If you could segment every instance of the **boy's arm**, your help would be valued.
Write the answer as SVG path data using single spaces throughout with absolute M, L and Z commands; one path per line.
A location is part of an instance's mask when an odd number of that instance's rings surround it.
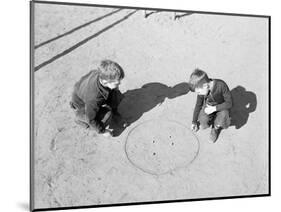
M 98 120 L 95 119 L 98 111 L 99 111 L 99 106 L 98 101 L 97 101 L 91 100 L 93 101 L 86 102 L 85 107 L 85 112 L 87 121 L 91 127 L 99 133 L 105 132 L 104 131 L 105 129 L 103 123 Z
M 120 90 L 118 89 L 113 89 L 115 90 L 111 90 L 111 91 L 108 98 L 107 102 L 106 102 L 108 106 L 110 106 L 114 112 L 117 112 L 118 108 L 118 106 L 121 102 L 124 97 Z
M 204 101 L 204 96 L 198 95 L 197 94 L 197 98 L 193 114 L 193 118 L 192 122 L 193 124 L 197 124 L 198 118 L 200 111 L 202 108 Z
M 220 104 L 216 105 L 216 111 L 220 111 L 230 109 L 232 106 L 232 98 L 231 93 L 227 85 L 225 84 L 222 88 L 222 93 L 224 98 L 224 102 Z

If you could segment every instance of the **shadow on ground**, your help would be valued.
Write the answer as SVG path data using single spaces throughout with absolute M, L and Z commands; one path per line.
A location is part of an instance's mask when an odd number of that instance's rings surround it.
M 77 43 L 69 48 L 63 51 L 51 58 L 34 67 L 34 71 L 37 71 L 43 67 L 51 63 L 64 56 L 68 54 L 74 50 L 88 42 L 94 38 L 98 37 L 98 36 L 112 28 L 126 20 L 135 13 L 137 12 L 137 10 L 133 10 L 135 11 L 131 12 L 122 18 L 107 26 L 101 30 L 90 36 Z M 52 42 L 50 41 L 46 41 L 45 43 L 48 42 Z M 43 45 L 45 44 L 41 44 L 41 46 Z M 75 30 L 77 29 L 72 29 Z
M 247 123 L 250 113 L 254 112 L 256 110 L 257 104 L 257 99 L 255 93 L 248 91 L 243 87 L 241 86 L 237 86 L 231 90 L 231 93 L 233 101 L 233 106 L 230 111 L 231 121 L 231 126 L 235 126 L 236 129 L 240 129 L 242 127 Z
M 153 10 L 155 11 L 151 10 L 153 11 L 149 10 L 144 10 L 144 17 L 147 18 L 153 14 L 159 13 L 162 12 L 166 12 L 162 10 Z M 174 15 L 174 20 L 179 19 L 185 16 L 192 15 L 193 13 L 194 12 L 189 12 L 179 13 L 175 12 Z
M 72 29 L 53 38 L 43 42 L 36 45 L 35 46 L 34 48 L 36 49 L 49 43 L 54 41 L 58 39 L 66 36 L 75 32 L 76 31 L 81 29 L 89 25 L 101 20 L 118 12 L 122 10 L 123 9 L 119 9 L 115 10 L 111 12 L 100 17 L 96 18 L 95 19 L 83 24 Z
M 189 87 L 188 83 L 180 83 L 172 87 L 170 87 L 164 84 L 156 82 L 152 82 L 144 85 L 141 88 L 130 90 L 121 95 L 123 96 L 118 108 L 118 111 L 126 122 L 128 126 L 139 119 L 142 115 L 155 107 L 155 106 L 160 105 L 164 102 L 166 98 L 171 99 L 187 94 L 189 91 Z M 113 116 L 112 122 L 110 126 L 114 131 L 114 136 L 118 136 L 126 129 L 122 125 L 123 123 L 118 116 Z
M 188 16 L 193 14 L 193 12 L 188 12 L 179 14 L 175 13 L 174 19 L 176 20 L 177 19 L 181 19 L 183 17 Z

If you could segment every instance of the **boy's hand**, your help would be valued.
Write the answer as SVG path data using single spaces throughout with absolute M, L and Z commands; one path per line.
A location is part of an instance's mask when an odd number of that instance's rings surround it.
M 197 132 L 199 129 L 198 124 L 192 123 L 191 128 L 191 129 L 193 132 Z
M 211 114 L 216 111 L 216 106 L 211 106 L 207 104 L 204 110 L 205 113 L 209 115 L 210 114 Z

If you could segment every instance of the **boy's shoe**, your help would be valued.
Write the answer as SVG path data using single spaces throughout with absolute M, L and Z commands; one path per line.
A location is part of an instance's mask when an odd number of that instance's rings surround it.
M 216 142 L 221 131 L 221 127 L 215 128 L 217 127 L 212 127 L 210 135 L 210 140 L 213 144 L 214 143 Z
M 79 120 L 75 120 L 75 123 L 81 126 L 85 129 L 88 129 L 89 127 L 89 125 L 88 124 L 84 122 Z

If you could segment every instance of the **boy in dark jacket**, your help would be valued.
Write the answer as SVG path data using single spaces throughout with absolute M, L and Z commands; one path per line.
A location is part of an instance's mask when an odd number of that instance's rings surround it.
M 200 129 L 205 129 L 212 125 L 212 128 L 210 136 L 210 141 L 214 143 L 217 139 L 219 135 L 221 130 L 229 127 L 231 120 L 229 115 L 229 111 L 232 106 L 232 99 L 230 91 L 227 85 L 223 80 L 217 79 L 209 79 L 208 75 L 203 71 L 199 69 L 195 69 L 193 73 L 191 74 L 189 84 L 191 89 L 197 93 L 197 99 L 193 115 L 193 118 L 191 128 L 194 132 L 198 131 L 199 127 L 198 125 L 200 124 Z
M 121 93 L 118 89 L 119 84 L 124 77 L 124 72 L 122 68 L 115 62 L 108 60 L 104 60 L 100 62 L 99 67 L 95 70 L 91 71 L 85 75 L 75 84 L 73 93 L 72 94 L 72 99 L 70 103 L 72 109 L 74 109 L 75 114 L 76 118 L 75 122 L 80 125 L 86 128 L 94 129 L 97 133 L 102 134 L 107 137 L 112 135 L 111 130 L 105 128 L 112 117 L 112 113 L 118 113 L 117 110 L 118 104 L 120 101 L 117 94 Z

